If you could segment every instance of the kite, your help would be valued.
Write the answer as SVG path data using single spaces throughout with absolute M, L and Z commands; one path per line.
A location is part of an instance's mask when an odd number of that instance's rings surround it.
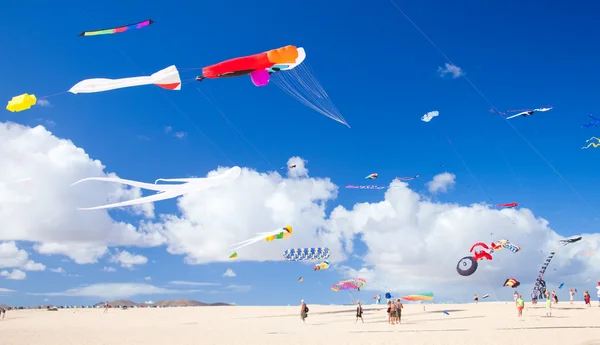
M 298 282 L 303 282 L 303 277 L 299 277 L 297 281 Z
M 456 269 L 461 276 L 470 276 L 478 269 L 478 261 L 483 259 L 492 260 L 492 255 L 495 250 L 499 250 L 504 248 L 509 250 L 514 253 L 520 252 L 520 247 L 511 243 L 507 240 L 499 240 L 497 244 L 492 242 L 489 246 L 482 242 L 478 242 L 473 245 L 469 251 L 474 255 L 463 257 L 458 263 Z M 484 248 L 480 251 L 475 250 L 476 246 Z
M 26 93 L 21 95 L 13 97 L 8 103 L 6 109 L 12 112 L 18 112 L 30 109 L 34 105 L 36 104 L 37 100 L 36 96 L 32 94 L 30 95 Z
M 376 179 L 378 178 L 378 174 L 377 173 L 373 173 L 365 177 L 365 179 Z
M 563 288 L 561 287 L 563 287 L 565 283 L 561 283 L 558 288 L 561 289 Z
M 235 252 L 229 256 L 230 259 L 237 258 L 238 256 L 237 252 Z
M 444 314 L 446 315 L 450 315 L 447 311 L 443 311 Z
M 600 139 L 599 139 L 595 137 L 591 137 L 590 139 L 586 140 L 586 142 L 591 142 L 589 141 L 595 140 L 599 142 L 597 143 L 592 142 L 587 145 L 587 146 L 581 148 L 583 149 L 587 149 L 591 146 L 595 147 L 593 148 L 598 148 L 600 145 Z
M 364 287 L 366 284 L 366 280 L 362 278 L 355 278 L 350 280 L 342 281 L 337 283 L 331 287 L 331 290 L 338 292 L 338 291 L 355 290 L 360 291 L 360 288 Z
M 489 297 L 489 294 L 484 294 L 486 295 L 482 296 L 482 299 L 485 299 Z
M 528 110 L 511 116 L 506 118 L 506 120 L 507 120 L 520 116 L 526 117 L 532 115 L 536 112 L 545 112 L 549 111 L 553 109 L 553 107 L 548 107 L 550 108 L 539 108 L 531 110 Z
M 587 252 L 580 252 L 580 254 L 585 255 L 593 255 L 596 253 L 593 251 L 589 251 Z
M 408 301 L 429 301 L 433 300 L 434 296 L 435 295 L 431 292 L 427 292 L 427 293 L 416 294 L 404 296 L 399 298 Z
M 389 292 L 388 291 L 385 295 L 386 300 L 387 299 L 391 299 L 392 297 L 391 293 Z
M 363 185 L 357 186 L 353 185 L 349 185 L 344 188 L 349 189 L 364 189 L 379 190 L 386 189 L 389 188 L 385 186 L 367 185 Z
M 168 90 L 181 90 L 181 80 L 178 71 L 174 65 L 172 65 L 149 76 L 135 77 L 116 79 L 97 78 L 84 80 L 76 84 L 68 91 L 74 94 L 83 93 L 93 93 L 106 91 L 129 87 L 148 85 L 155 85 Z
M 511 202 L 513 203 L 501 204 L 496 204 L 497 207 L 500 207 L 513 208 L 517 206 L 519 206 L 519 204 L 515 202 Z
M 517 245 L 510 243 L 507 239 L 503 239 L 498 241 L 498 243 L 491 243 L 490 254 L 495 253 L 493 252 L 499 250 L 503 249 L 507 249 L 514 253 L 516 253 L 520 251 L 520 247 Z
M 329 248 L 298 248 L 296 249 L 291 249 L 285 250 L 283 256 L 286 260 L 290 261 L 313 260 L 327 260 L 330 256 L 330 252 Z
M 509 278 L 508 280 L 507 278 L 503 286 L 508 287 L 516 288 L 521 284 L 517 280 L 513 278 Z
M 421 175 L 417 174 L 412 177 L 396 177 L 395 180 L 402 181 L 408 181 L 416 179 Z
M 580 236 L 578 237 L 570 238 L 561 240 L 559 241 L 563 246 L 580 241 L 583 238 Z
M 595 118 L 592 114 L 589 114 L 589 117 L 593 120 L 589 123 L 581 126 L 583 128 L 589 128 L 598 127 L 598 126 L 600 123 L 600 119 Z
M 296 168 L 297 165 L 295 164 L 290 165 L 288 167 L 289 169 L 293 169 Z M 281 167 L 280 170 L 284 170 L 284 167 Z
M 174 198 L 190 193 L 196 192 L 231 183 L 241 175 L 241 168 L 236 166 L 216 176 L 212 176 L 204 178 L 159 179 L 155 182 L 161 181 L 170 182 L 184 182 L 181 184 L 167 184 L 163 185 L 146 183 L 118 178 L 102 177 L 95 177 L 85 178 L 74 183 L 70 186 L 73 186 L 85 181 L 96 181 L 113 182 L 149 190 L 157 191 L 158 193 L 148 196 L 121 202 L 101 206 L 86 208 L 79 208 L 79 210 L 95 210 L 137 205 L 152 202 Z
M 232 246 L 239 246 L 232 250 L 236 251 L 244 247 L 258 242 L 264 240 L 268 242 L 278 239 L 285 239 L 289 238 L 292 234 L 292 226 L 289 225 L 282 228 L 269 232 L 257 233 L 255 237 L 238 243 Z
M 326 260 L 325 261 L 318 264 L 314 266 L 314 271 L 321 270 L 325 270 L 329 268 L 330 266 L 330 262 Z
M 120 33 L 131 30 L 140 29 L 148 26 L 154 23 L 153 19 L 148 19 L 137 23 L 131 24 L 115 28 L 104 29 L 92 31 L 86 31 L 79 34 L 78 36 L 91 36 L 111 34 Z
M 439 112 L 437 111 L 432 111 L 427 113 L 421 117 L 421 120 L 425 122 L 430 122 L 433 118 L 438 116 L 439 114 Z
M 546 288 L 546 284 L 544 280 L 543 281 L 543 277 L 548 266 L 554 256 L 556 252 L 554 251 L 550 253 L 550 254 L 545 260 L 540 270 L 534 286 L 534 290 L 536 289 L 540 292 L 540 296 L 545 296 Z

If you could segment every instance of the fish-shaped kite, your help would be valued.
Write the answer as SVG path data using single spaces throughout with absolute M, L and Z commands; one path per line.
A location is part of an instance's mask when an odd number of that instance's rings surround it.
M 285 239 L 289 238 L 292 234 L 292 226 L 289 225 L 282 228 L 269 232 L 257 233 L 255 237 L 235 244 L 232 246 L 238 246 L 232 250 L 236 251 L 251 244 L 252 244 L 265 240 L 263 241 L 269 242 L 278 239 Z
M 532 115 L 536 112 L 545 112 L 549 111 L 553 109 L 553 107 L 548 107 L 550 108 L 539 108 L 531 110 L 528 110 L 511 116 L 506 118 L 506 120 L 521 116 L 526 117 Z
M 439 115 L 439 111 L 432 111 L 427 113 L 421 117 L 421 120 L 425 122 L 430 122 L 433 118 L 438 116 Z
M 172 65 L 149 76 L 135 77 L 115 79 L 97 78 L 84 80 L 76 84 L 68 91 L 74 94 L 83 93 L 94 93 L 129 87 L 148 85 L 155 85 L 168 90 L 181 90 L 181 80 L 178 71 L 174 65 Z
M 365 177 L 365 179 L 376 179 L 378 178 L 378 174 L 377 173 L 373 173 Z
M 591 128 L 598 127 L 598 126 L 600 123 L 600 119 L 595 118 L 592 114 L 589 114 L 589 117 L 593 120 L 589 123 L 581 126 L 581 127 L 586 128 Z
M 153 184 L 123 179 L 119 178 L 99 177 L 95 177 L 85 178 L 74 183 L 71 186 L 87 181 L 96 181 L 113 182 L 149 190 L 157 191 L 158 193 L 148 196 L 126 201 L 101 206 L 85 208 L 79 208 L 79 210 L 91 210 L 106 209 L 136 205 L 179 197 L 186 194 L 203 190 L 231 183 L 241 175 L 241 168 L 236 166 L 219 175 L 203 178 L 158 179 L 157 181 L 174 182 L 184 182 L 181 184 L 171 184 L 169 185 Z

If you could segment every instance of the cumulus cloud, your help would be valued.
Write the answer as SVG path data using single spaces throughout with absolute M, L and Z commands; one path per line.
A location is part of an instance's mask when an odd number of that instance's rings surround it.
M 197 292 L 194 290 L 176 290 L 157 287 L 149 284 L 127 283 L 101 283 L 99 284 L 94 284 L 82 287 L 74 288 L 61 292 L 33 293 L 28 293 L 29 295 L 42 296 L 68 296 L 91 297 L 96 297 L 109 300 L 110 299 L 124 299 L 136 296 L 140 296 L 158 294 L 176 294 Z
M 171 132 L 173 128 L 170 126 L 165 126 L 164 128 L 164 132 L 167 134 Z
M 148 261 L 147 257 L 141 255 L 133 254 L 127 251 L 123 250 L 124 251 L 117 251 L 117 253 L 111 257 L 110 261 L 114 263 L 118 263 L 125 268 L 132 269 L 134 265 L 145 265 Z
M 82 178 L 93 176 L 107 176 L 101 163 L 91 159 L 82 149 L 75 146 L 72 142 L 55 137 L 41 125 L 33 128 L 11 123 L 0 123 L 0 173 L 0 206 L 0 240 L 28 241 L 35 243 L 34 249 L 41 254 L 67 256 L 77 263 L 93 263 L 106 254 L 108 246 L 149 246 L 160 245 L 163 240 L 160 234 L 140 231 L 130 224 L 114 221 L 106 211 L 78 211 L 77 208 L 104 204 L 111 195 L 115 199 L 130 199 L 140 195 L 139 189 L 129 189 L 109 183 L 91 182 L 71 187 L 72 183 Z M 30 181 L 23 183 L 5 182 L 21 180 L 24 176 L 31 177 Z M 23 199 L 23 195 L 32 196 L 21 202 L 14 201 Z M 147 213 L 148 208 L 138 211 L 138 213 Z
M 23 249 L 19 249 L 14 241 L 0 243 L 0 268 L 20 268 L 29 271 L 42 271 L 46 269 L 46 266 L 40 263 L 37 263 L 29 259 L 29 253 Z
M 50 271 L 54 273 L 66 273 L 64 269 L 62 267 L 58 267 L 56 268 L 51 268 Z
M 236 274 L 232 269 L 228 268 L 223 274 L 223 277 L 235 277 L 236 275 Z
M 426 185 L 428 189 L 431 193 L 447 192 L 449 189 L 453 188 L 456 183 L 455 178 L 456 180 L 456 175 L 448 172 L 444 172 L 433 177 L 432 181 L 427 182 Z
M 188 133 L 184 132 L 178 131 L 180 132 L 176 132 L 174 135 L 176 138 L 181 139 L 185 138 L 188 135 L 186 134 Z
M 454 79 L 458 78 L 464 74 L 463 70 L 459 67 L 455 65 L 446 62 L 444 67 L 438 67 L 438 72 L 441 77 L 445 77 L 445 76 L 449 75 Z
M 44 99 L 38 99 L 36 103 L 36 105 L 43 107 L 50 107 L 51 105 L 51 104 L 48 100 Z
M 116 272 L 116 269 L 112 267 L 106 266 L 103 269 L 104 272 L 110 272 L 108 273 Z
M 201 282 L 181 281 L 171 281 L 167 284 L 175 285 L 186 286 L 216 286 L 220 285 L 219 283 Z
M 299 157 L 291 157 L 287 162 L 288 170 L 287 175 L 291 178 L 307 177 L 308 175 L 308 170 L 305 165 L 309 162 Z M 291 169 L 292 166 L 296 166 L 292 168 Z
M 7 289 L 5 288 L 0 288 L 0 294 L 10 294 L 8 293 L 16 292 L 16 290 Z
M 10 280 L 25 280 L 27 276 L 25 272 L 18 269 L 13 269 L 11 272 L 4 270 L 0 272 L 0 276 L 5 277 Z
M 151 276 L 146 276 L 144 279 L 147 281 L 151 281 L 152 277 L 151 279 Z

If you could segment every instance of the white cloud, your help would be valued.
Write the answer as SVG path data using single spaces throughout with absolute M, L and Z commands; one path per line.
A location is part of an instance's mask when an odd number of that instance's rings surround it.
M 185 132 L 177 132 L 173 135 L 179 139 L 182 139 L 186 137 L 187 135 L 187 133 Z
M 48 298 L 44 298 L 43 300 L 44 302 L 48 302 L 50 300 Z
M 44 99 L 38 99 L 36 103 L 36 105 L 40 106 L 41 107 L 50 107 L 51 105 L 51 104 L 48 100 Z
M 42 271 L 46 269 L 46 266 L 40 263 L 37 263 L 29 259 L 29 253 L 23 249 L 19 249 L 14 241 L 0 243 L 0 268 L 20 268 L 29 271 Z M 2 213 L 0 210 L 0 214 Z
M 131 253 L 127 251 L 117 251 L 117 253 L 111 257 L 110 261 L 114 263 L 120 263 L 121 267 L 132 269 L 134 265 L 143 265 L 147 263 L 148 259 L 144 256 Z
M 232 269 L 228 268 L 223 274 L 223 277 L 235 277 L 236 275 L 236 274 Z
M 51 268 L 50 271 L 56 273 L 66 273 L 64 269 L 62 267 L 58 267 L 56 268 Z
M 44 296 L 69 296 L 92 297 L 96 297 L 104 299 L 126 299 L 134 296 L 158 294 L 176 294 L 197 292 L 194 290 L 175 290 L 157 287 L 149 284 L 127 283 L 99 283 L 81 287 L 75 288 L 62 292 L 34 293 L 28 293 L 29 295 Z
M 0 294 L 10 294 L 8 293 L 16 292 L 16 290 L 7 289 L 5 288 L 0 288 Z
M 172 127 L 170 126 L 165 126 L 164 128 L 164 132 L 166 133 L 170 133 L 172 131 Z
M 217 283 L 199 282 L 181 281 L 171 281 L 167 284 L 175 285 L 186 286 L 217 286 L 221 284 Z
M 116 272 L 116 269 L 112 267 L 106 266 L 103 269 L 104 272 Z
M 294 178 L 307 177 L 308 175 L 308 170 L 306 167 L 306 163 L 307 165 L 308 161 L 304 160 L 300 157 L 291 157 L 287 162 L 288 170 L 287 174 L 289 178 Z M 294 169 L 290 167 L 295 165 Z
M 446 192 L 450 189 L 453 188 L 456 183 L 456 175 L 448 172 L 444 172 L 433 177 L 432 181 L 427 182 L 426 185 L 428 189 L 431 193 Z
M 152 277 L 151 279 L 151 276 L 146 276 L 144 279 L 147 281 L 151 281 Z
M 10 272 L 9 273 L 6 269 L 0 272 L 0 276 L 5 277 L 10 280 L 25 280 L 27 276 L 25 272 L 18 269 L 14 269 Z
M 454 79 L 458 78 L 464 74 L 463 70 L 459 67 L 455 65 L 446 62 L 444 67 L 438 67 L 438 72 L 441 77 L 445 77 L 446 75 L 450 75 Z
M 104 167 L 99 161 L 91 159 L 83 150 L 67 140 L 58 139 L 42 126 L 32 128 L 11 123 L 0 123 L 0 167 L 0 181 L 15 181 L 26 176 L 33 178 L 26 183 L 0 182 L 0 240 L 28 241 L 35 243 L 34 249 L 44 255 L 66 255 L 78 264 L 93 263 L 106 254 L 108 246 L 151 246 L 160 245 L 163 241 L 161 234 L 138 231 L 133 225 L 122 222 L 115 222 L 106 211 L 77 211 L 78 207 L 101 205 L 106 202 L 107 195 L 120 199 L 129 199 L 139 195 L 139 189 L 125 189 L 117 185 L 100 182 L 68 187 L 74 182 L 82 178 L 93 176 L 105 176 Z M 23 199 L 22 195 L 33 196 L 24 202 L 14 202 Z M 137 211 L 146 214 L 147 209 Z
M 233 285 L 229 285 L 225 288 L 230 290 L 233 292 L 239 293 L 251 291 L 252 287 L 248 285 L 239 285 L 231 284 Z

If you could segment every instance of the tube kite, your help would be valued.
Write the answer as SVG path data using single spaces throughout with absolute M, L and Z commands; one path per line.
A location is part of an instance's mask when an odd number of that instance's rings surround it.
M 384 186 L 368 185 L 363 185 L 357 186 L 353 185 L 349 185 L 344 188 L 349 189 L 364 189 L 379 190 L 386 189 L 389 188 Z
M 232 246 L 239 246 L 232 250 L 236 251 L 251 244 L 257 243 L 258 242 L 264 240 L 268 242 L 278 239 L 285 239 L 289 238 L 292 234 L 292 226 L 289 225 L 271 232 L 257 233 L 255 237 L 238 243 Z
M 564 246 L 580 241 L 582 238 L 580 235 L 579 237 L 575 237 L 561 240 L 559 242 Z
M 140 29 L 148 26 L 154 23 L 153 19 L 148 19 L 143 21 L 132 24 L 129 24 L 124 26 L 113 28 L 104 29 L 92 31 L 86 31 L 79 34 L 78 36 L 91 36 L 111 34 L 120 33 L 131 30 Z
M 87 181 L 96 181 L 113 182 L 149 190 L 158 191 L 156 194 L 127 201 L 100 206 L 87 208 L 79 208 L 79 210 L 92 210 L 105 209 L 136 205 L 174 198 L 190 193 L 196 192 L 231 183 L 241 175 L 241 168 L 236 166 L 219 175 L 203 178 L 160 179 L 156 181 L 177 182 L 184 182 L 181 184 L 159 185 L 117 178 L 101 177 L 97 177 L 85 178 L 74 183 L 71 186 Z
M 508 287 L 517 288 L 520 284 L 520 282 L 513 278 L 509 278 L 508 280 L 507 278 L 503 286 Z
M 512 202 L 514 203 L 498 204 L 495 205 L 498 207 L 513 208 L 518 206 L 520 205 L 516 202 Z
M 545 112 L 549 111 L 553 109 L 553 107 L 548 107 L 550 108 L 539 108 L 531 110 L 528 110 L 511 116 L 506 118 L 506 120 L 521 116 L 526 117 L 532 115 L 536 112 Z
M 13 97 L 7 104 L 6 109 L 12 112 L 18 112 L 30 109 L 34 105 L 36 104 L 37 100 L 36 96 L 32 94 L 30 95 L 26 93 L 21 95 Z
M 83 93 L 93 93 L 106 91 L 129 87 L 148 85 L 155 85 L 168 90 L 181 90 L 181 82 L 178 70 L 172 65 L 149 76 L 115 79 L 97 78 L 84 80 L 74 85 L 69 91 L 74 94 Z
M 426 293 L 416 294 L 400 297 L 400 299 L 408 301 L 430 301 L 434 299 L 434 295 L 433 292 L 428 292 Z
M 600 145 L 600 139 L 599 139 L 596 137 L 592 137 L 589 139 L 585 141 L 588 142 L 595 140 L 595 141 L 599 142 L 597 143 L 592 142 L 587 145 L 587 146 L 581 148 L 583 149 L 587 149 L 591 147 L 589 146 L 593 146 L 594 148 L 598 148 Z
M 421 120 L 425 122 L 430 122 L 433 118 L 438 116 L 439 115 L 439 111 L 432 111 L 427 113 L 421 117 Z
M 269 82 L 271 74 L 276 72 L 293 69 L 304 61 L 306 54 L 303 48 L 297 48 L 292 45 L 253 55 L 236 58 L 228 60 L 202 68 L 202 75 L 195 78 L 200 82 L 207 78 L 209 79 L 235 77 L 249 75 L 252 81 L 256 87 L 266 86 Z
M 554 251 L 550 253 L 550 254 L 545 260 L 539 272 L 538 276 L 534 285 L 534 290 L 537 290 L 536 289 L 540 292 L 540 296 L 544 296 L 546 291 L 546 284 L 544 280 L 543 279 L 545 272 L 549 264 L 554 256 L 556 252 Z
M 327 260 L 330 256 L 330 252 L 329 248 L 323 248 L 305 248 L 289 249 L 284 251 L 283 256 L 287 261 L 319 260 Z
M 505 248 L 514 253 L 520 252 L 520 247 L 511 243 L 507 240 L 503 239 L 495 243 L 491 242 L 490 246 L 482 242 L 478 242 L 473 245 L 469 251 L 474 255 L 464 257 L 459 261 L 456 267 L 457 272 L 462 276 L 469 276 L 476 272 L 478 268 L 478 261 L 483 259 L 492 260 L 492 255 L 495 250 L 499 250 Z M 481 251 L 476 250 L 477 247 L 482 247 Z
M 600 119 L 595 118 L 592 114 L 589 114 L 589 116 L 592 120 L 590 123 L 582 125 L 581 127 L 584 128 L 591 128 L 598 127 L 598 126 L 600 123 Z

